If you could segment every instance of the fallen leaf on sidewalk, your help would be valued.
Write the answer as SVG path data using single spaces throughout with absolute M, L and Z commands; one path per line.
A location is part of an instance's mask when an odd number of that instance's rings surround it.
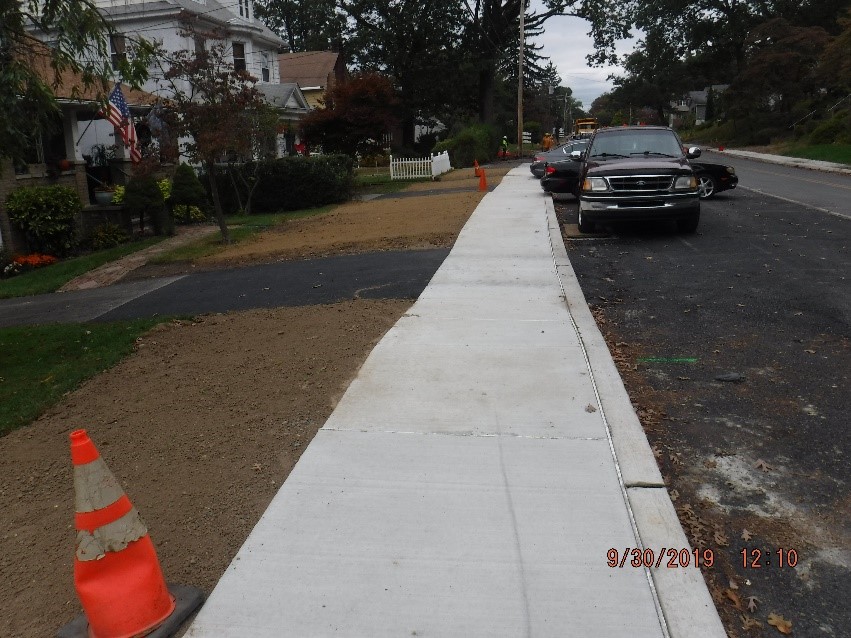
M 741 598 L 736 592 L 731 589 L 725 589 L 724 594 L 733 604 L 736 609 L 740 611 L 744 611 L 744 609 Z
M 792 623 L 781 616 L 773 613 L 768 615 L 768 624 L 775 627 L 777 631 L 783 634 L 788 635 L 792 633 Z
M 762 623 L 753 617 L 749 617 L 742 615 L 741 617 L 744 629 L 747 630 L 763 627 Z
M 758 599 L 754 596 L 750 596 L 746 598 L 747 602 L 747 606 L 748 610 L 752 613 L 756 611 Z
M 729 540 L 727 536 L 722 532 L 716 531 L 714 535 L 715 542 L 721 547 L 725 547 L 729 546 Z
M 754 467 L 763 471 L 764 472 L 769 472 L 772 468 L 768 463 L 761 459 L 758 459 L 755 464 Z
M 597 408 L 590 404 L 588 404 L 585 409 L 585 411 L 589 413 L 593 413 L 597 411 Z
M 735 590 L 740 589 L 738 585 L 733 579 L 729 579 L 729 588 L 733 590 Z
M 743 529 L 743 530 L 741 534 L 741 539 L 747 542 L 751 540 L 752 539 L 752 535 L 747 529 Z

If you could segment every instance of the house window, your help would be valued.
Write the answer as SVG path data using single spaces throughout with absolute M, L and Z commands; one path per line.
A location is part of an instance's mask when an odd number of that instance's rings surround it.
M 269 57 L 267 53 L 263 53 L 261 57 L 261 78 L 263 82 L 270 82 L 270 74 Z
M 113 70 L 118 70 L 120 62 L 126 61 L 126 40 L 124 34 L 112 34 L 110 37 L 110 43 L 111 65 Z
M 250 19 L 249 8 L 249 4 L 250 0 L 239 0 L 238 5 L 239 3 L 239 15 L 247 19 Z
M 234 69 L 237 71 L 242 71 L 246 70 L 245 47 L 243 43 L 234 42 L 232 46 L 233 52 L 233 59 Z

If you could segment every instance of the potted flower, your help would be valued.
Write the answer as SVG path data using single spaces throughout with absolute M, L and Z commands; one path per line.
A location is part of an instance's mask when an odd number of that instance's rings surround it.
M 112 204 L 112 201 L 115 194 L 115 187 L 109 183 L 103 183 L 94 188 L 94 194 L 95 202 L 99 205 L 108 205 Z

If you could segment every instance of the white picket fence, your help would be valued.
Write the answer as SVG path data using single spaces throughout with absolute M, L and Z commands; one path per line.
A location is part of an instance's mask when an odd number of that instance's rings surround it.
M 438 176 L 451 170 L 450 160 L 448 150 L 428 158 L 396 158 L 390 155 L 390 172 L 392 180 L 403 180 L 423 178 L 429 178 L 433 179 Z

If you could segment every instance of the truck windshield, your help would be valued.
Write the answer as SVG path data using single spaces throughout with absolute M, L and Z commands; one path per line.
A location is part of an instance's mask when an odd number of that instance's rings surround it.
M 671 131 L 657 130 L 630 130 L 628 131 L 613 131 L 609 133 L 597 135 L 589 152 L 589 156 L 598 157 L 635 157 L 639 156 L 668 157 L 682 157 L 682 149 L 676 136 Z

